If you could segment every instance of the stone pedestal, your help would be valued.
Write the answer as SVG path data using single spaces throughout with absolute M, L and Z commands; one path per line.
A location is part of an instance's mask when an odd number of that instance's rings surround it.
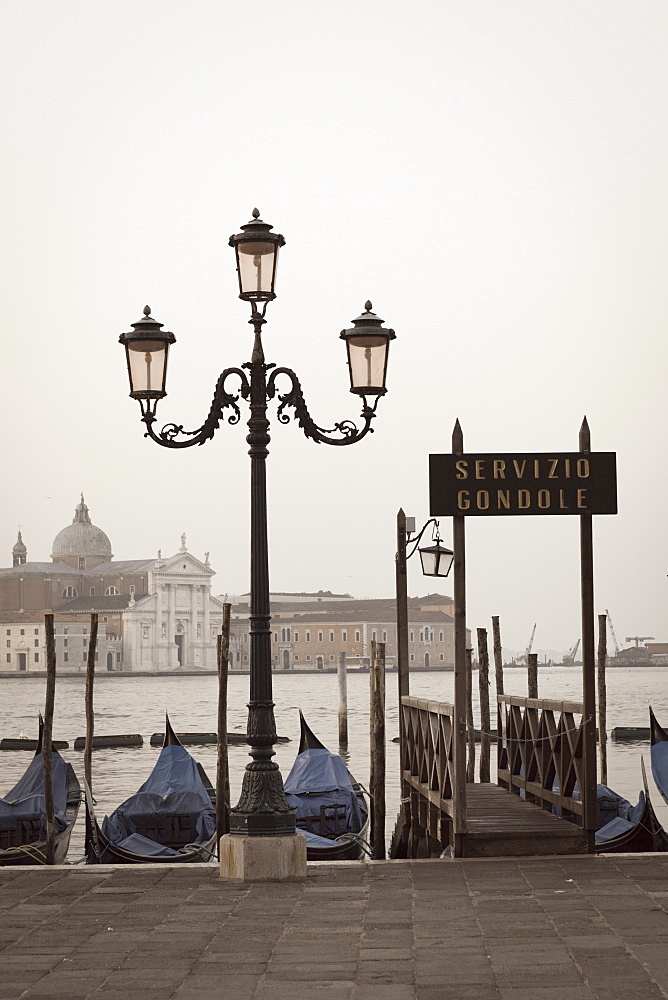
M 306 878 L 307 868 L 307 852 L 305 835 L 298 831 L 295 835 L 283 836 L 260 836 L 224 835 L 220 841 L 220 876 L 221 880 L 247 883 L 267 881 L 302 881 Z

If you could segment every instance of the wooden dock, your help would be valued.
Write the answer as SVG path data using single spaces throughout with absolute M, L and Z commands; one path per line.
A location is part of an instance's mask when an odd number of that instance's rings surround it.
M 503 856 L 507 857 L 582 854 L 588 852 L 588 838 L 581 828 L 559 818 L 551 813 L 508 792 L 497 785 L 487 784 L 469 784 L 467 788 L 466 819 L 467 830 L 462 836 L 462 856 L 472 858 Z
M 462 735 L 466 729 L 456 725 L 453 705 L 404 696 L 401 700 L 402 716 L 402 806 L 392 844 L 391 856 L 397 858 L 435 857 L 441 855 L 463 858 L 516 857 L 568 855 L 594 852 L 594 837 L 585 820 L 587 809 L 577 789 L 585 787 L 583 752 L 585 718 L 582 704 L 498 695 L 497 784 L 466 782 L 460 772 L 464 754 Z

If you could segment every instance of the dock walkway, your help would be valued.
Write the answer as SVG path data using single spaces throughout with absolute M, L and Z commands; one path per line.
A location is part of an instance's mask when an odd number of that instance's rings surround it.
M 0 999 L 5 1000 L 221 1000 L 529 1000 L 651 1000 L 668 997 L 668 856 L 520 858 L 496 860 L 438 860 L 310 865 L 306 883 L 243 886 L 220 882 L 216 865 L 0 868 Z
M 579 854 L 587 852 L 587 838 L 580 827 L 562 820 L 548 812 L 493 784 L 468 784 L 467 789 L 467 832 L 462 836 L 463 846 L 463 857 L 498 857 L 537 854 Z

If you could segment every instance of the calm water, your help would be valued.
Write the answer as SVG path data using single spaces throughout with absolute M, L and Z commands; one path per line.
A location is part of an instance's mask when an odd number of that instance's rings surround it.
M 145 780 L 159 751 L 147 745 L 151 733 L 164 730 L 164 711 L 168 711 L 175 731 L 216 731 L 217 683 L 215 676 L 191 677 L 166 676 L 146 677 L 103 673 L 95 681 L 96 734 L 141 733 L 146 741 L 142 749 L 102 750 L 93 753 L 93 781 L 99 819 L 131 794 Z M 336 674 L 302 675 L 292 673 L 273 676 L 278 734 L 290 737 L 293 742 L 276 746 L 276 759 L 285 778 L 297 753 L 299 734 L 298 708 L 302 709 L 312 729 L 330 749 L 338 749 L 337 682 Z M 647 726 L 650 701 L 663 726 L 668 726 L 668 667 L 612 669 L 608 671 L 608 732 L 615 726 Z M 38 712 L 44 708 L 44 680 L 19 677 L 1 681 L 4 694 L 0 708 L 0 736 L 36 735 Z M 654 787 L 649 767 L 649 743 L 608 743 L 608 784 L 635 803 L 641 784 L 640 758 L 645 757 L 653 804 L 664 826 L 668 830 L 668 808 Z M 369 674 L 348 674 L 349 748 L 345 756 L 352 774 L 366 786 L 369 772 Z M 84 676 L 58 677 L 53 737 L 70 741 L 85 734 Z M 398 745 L 390 741 L 398 734 L 397 677 L 393 672 L 387 675 L 387 832 L 390 836 L 399 804 Z M 580 668 L 549 667 L 539 671 L 540 697 L 577 701 L 581 698 Z M 411 674 L 411 695 L 451 702 L 453 694 L 453 674 L 442 672 Z M 230 676 L 228 730 L 245 732 L 249 676 Z M 26 768 L 30 755 L 19 751 L 1 753 L 0 795 L 9 790 Z M 232 801 L 237 802 L 243 770 L 249 759 L 246 746 L 231 746 L 229 752 Z M 526 671 L 521 669 L 506 670 L 506 693 L 526 695 Z M 216 747 L 189 748 L 215 782 Z M 81 812 L 72 839 L 69 858 L 74 861 L 83 854 L 83 816 Z M 63 753 L 81 777 L 83 769 L 83 754 L 71 749 Z M 477 673 L 474 677 L 474 718 L 478 725 Z

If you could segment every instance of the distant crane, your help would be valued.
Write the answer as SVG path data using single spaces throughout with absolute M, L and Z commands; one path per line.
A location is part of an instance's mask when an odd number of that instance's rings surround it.
M 575 661 L 575 657 L 580 643 L 580 638 L 578 638 L 575 644 L 568 653 L 563 656 L 562 663 L 569 665 L 573 665 Z
M 655 637 L 647 636 L 634 636 L 630 637 L 626 637 L 624 641 L 629 642 L 635 641 L 636 648 L 638 648 L 641 642 L 643 642 L 646 640 L 653 640 Z
M 607 608 L 606 611 L 606 615 L 609 622 L 612 637 L 615 649 L 615 655 L 619 655 L 620 649 L 616 637 L 611 617 Z
M 533 644 L 536 628 L 536 622 L 534 624 L 530 639 L 527 647 L 525 653 L 521 654 L 512 660 L 515 663 L 528 663 L 528 657 L 532 650 Z

